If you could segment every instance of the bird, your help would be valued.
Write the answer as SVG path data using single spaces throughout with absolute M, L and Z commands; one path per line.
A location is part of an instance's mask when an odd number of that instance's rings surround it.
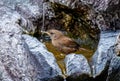
M 50 29 L 44 32 L 44 33 L 48 34 L 48 37 L 49 35 L 53 46 L 59 51 L 62 53 L 67 55 L 68 54 L 76 52 L 78 49 L 79 51 L 80 46 L 76 41 L 71 38 L 68 37 L 64 35 L 61 31 L 54 29 Z M 81 49 L 84 50 L 84 49 L 85 48 Z

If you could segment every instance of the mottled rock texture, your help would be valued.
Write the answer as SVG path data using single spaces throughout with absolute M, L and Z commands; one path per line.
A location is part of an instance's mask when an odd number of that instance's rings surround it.
M 120 29 L 120 23 L 119 25 L 120 21 L 120 1 L 118 0 L 50 0 L 48 1 L 55 3 L 53 2 L 59 3 L 68 7 L 69 8 L 73 9 L 77 8 L 81 9 L 79 7 L 82 5 L 86 5 L 90 7 L 89 15 L 89 19 L 91 19 L 94 25 L 96 25 L 102 30 L 106 30 L 111 29 L 115 30 L 116 29 Z
M 119 52 L 120 51 L 119 48 L 120 50 L 119 45 L 120 38 L 119 40 L 119 36 L 118 34 L 115 45 L 113 46 L 109 49 L 108 54 L 111 56 L 112 54 L 112 57 L 109 58 L 112 60 L 109 61 L 110 65 L 109 64 L 108 74 L 107 81 L 120 81 L 120 77 L 119 79 L 120 75 L 120 61 Z M 118 56 L 117 57 L 117 55 L 118 55 Z
M 25 33 L 32 34 L 32 35 L 37 32 L 39 35 L 40 31 L 40 30 L 42 26 L 42 22 L 43 8 L 43 0 L 24 0 L 26 1 L 22 0 L 16 0 L 12 1 L 8 0 L 1 0 L 0 4 L 6 6 L 19 13 L 22 17 L 18 20 L 18 24 L 23 28 Z
M 54 57 L 51 53 L 46 50 L 46 47 L 35 38 L 24 34 L 29 34 L 38 37 L 43 29 L 46 30 L 52 28 L 60 29 L 62 30 L 66 30 L 70 35 L 71 36 L 78 36 L 83 39 L 89 41 L 91 40 L 94 43 L 96 43 L 96 47 L 99 40 L 99 34 L 101 29 L 101 31 L 110 30 L 114 30 L 114 31 L 120 28 L 120 0 L 51 0 L 47 1 L 37 0 L 1 0 L 0 3 L 0 81 L 61 81 L 64 79 L 60 76 L 62 75 L 60 68 L 58 66 Z M 119 42 L 119 40 L 115 43 L 115 38 L 118 33 L 119 32 L 102 32 L 101 35 L 100 40 L 97 51 L 95 53 L 92 58 L 91 65 L 89 68 L 89 66 L 86 59 L 83 56 L 79 55 L 67 56 L 68 59 L 66 60 L 67 72 L 68 76 L 67 81 L 72 81 L 69 79 L 76 80 L 75 76 L 74 78 L 69 77 L 72 75 L 77 76 L 81 76 L 81 74 L 87 74 L 87 76 L 83 78 L 87 80 L 88 80 L 90 74 L 93 78 L 97 79 L 99 75 L 100 76 L 104 79 L 103 81 L 116 81 L 120 81 L 118 77 L 119 77 L 120 72 L 119 71 L 119 65 L 120 67 L 119 61 L 119 57 L 115 56 L 115 55 L 119 53 L 119 46 L 117 46 Z M 73 67 L 69 64 L 73 64 L 73 66 L 77 68 L 76 69 L 72 68 Z M 84 68 L 80 65 L 82 65 L 85 64 Z M 102 73 L 106 73 L 105 74 L 101 76 Z M 90 68 L 91 67 L 92 69 L 92 73 Z M 81 80 L 83 80 L 82 77 Z M 73 59 L 76 58 L 78 59 Z M 67 66 L 70 65 L 69 67 Z M 118 38 L 119 39 L 119 35 Z
M 115 45 L 116 38 L 119 33 L 119 31 L 117 32 L 102 32 L 101 35 L 97 50 L 93 56 L 92 59 L 91 63 L 92 61 L 93 76 L 95 77 L 101 74 L 104 70 L 108 68 L 109 62 L 114 54 L 114 50 L 113 52 L 111 48 L 110 50 L 111 47 Z
M 68 81 L 72 81 L 73 80 L 77 81 L 82 80 L 80 81 L 88 80 L 89 80 L 89 79 L 91 75 L 91 70 L 87 60 L 83 55 L 69 54 L 71 55 L 67 55 L 65 59 L 66 69 L 66 75 L 68 76 L 67 79 Z
M 116 56 L 114 56 L 111 61 L 110 66 L 108 72 L 108 74 L 107 81 L 120 81 L 120 77 L 119 79 L 120 75 L 120 57 Z
M 12 9 L 10 5 L 6 6 L 1 4 L 0 7 L 0 45 L 0 80 L 3 81 L 61 81 L 63 80 L 61 76 L 61 71 L 56 62 L 54 57 L 51 53 L 46 50 L 45 46 L 38 41 L 36 39 L 29 36 L 22 35 L 25 31 L 25 33 L 30 31 L 27 31 L 31 28 L 27 27 L 29 19 L 27 18 L 26 18 L 13 9 Z M 32 44 L 30 45 L 32 48 L 29 48 L 29 44 Z M 25 30 L 25 27 L 29 28 Z M 22 23 L 24 25 L 21 25 L 21 21 Z M 35 28 L 33 27 L 32 27 L 33 29 Z M 41 51 L 41 52 L 38 51 L 42 50 Z M 32 21 L 31 23 L 33 24 Z M 32 43 L 27 43 L 30 42 Z M 32 51 L 30 50 L 32 49 Z
M 35 77 L 34 72 L 34 68 L 32 64 L 30 64 L 30 60 L 29 51 L 26 44 L 23 39 L 21 35 L 22 35 L 22 32 L 20 27 L 17 23 L 20 17 L 20 15 L 16 12 L 11 9 L 7 8 L 9 7 L 1 6 L 0 8 L 0 12 L 3 12 L 0 15 L 1 19 L 0 20 L 0 38 L 1 36 L 0 41 L 0 60 L 3 66 L 4 66 L 4 70 L 0 72 L 2 72 L 4 73 L 0 75 L 4 78 L 1 80 L 7 80 L 9 81 L 9 78 L 5 78 L 6 76 L 2 75 L 5 73 L 3 72 L 7 72 L 8 76 L 12 81 L 14 80 L 15 81 L 25 81 L 23 80 L 29 81 L 27 80 L 32 81 L 33 77 Z
M 62 75 L 61 70 L 58 66 L 56 62 L 56 60 L 53 54 L 47 51 L 46 49 L 47 49 L 44 44 L 40 43 L 36 38 L 31 37 L 28 35 L 23 35 L 24 38 L 26 43 L 27 43 L 29 49 L 31 53 L 31 55 L 32 59 L 31 57 L 32 63 L 33 63 L 35 68 L 36 68 L 37 74 L 37 79 L 38 79 L 37 81 L 41 80 L 44 81 L 54 81 L 55 78 L 55 81 L 61 81 L 62 79 Z M 61 76 L 61 80 L 60 78 Z

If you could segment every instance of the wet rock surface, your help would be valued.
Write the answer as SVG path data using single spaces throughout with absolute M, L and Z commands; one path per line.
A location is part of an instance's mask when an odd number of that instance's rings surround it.
M 36 67 L 37 73 L 37 77 L 39 79 L 36 81 L 40 81 L 38 80 L 42 81 L 61 81 L 63 80 L 61 70 L 58 65 L 57 66 L 56 60 L 53 54 L 47 51 L 46 49 L 47 49 L 44 44 L 40 43 L 37 39 L 28 35 L 22 35 L 25 40 L 25 42 L 26 42 L 31 53 L 31 58 L 32 56 L 31 60 L 33 61 L 32 64 L 33 62 L 35 69 Z
M 119 39 L 120 41 L 119 36 L 118 34 L 115 45 L 110 48 L 108 52 L 108 54 L 112 55 L 113 56 L 109 58 L 112 60 L 109 61 L 110 63 L 108 71 L 107 81 L 120 81 L 120 77 L 119 79 L 120 75 L 119 77 L 120 73 L 120 57 L 116 55 L 119 55 Z M 116 48 L 117 48 L 117 49 L 116 50 Z
M 20 16 L 19 14 L 11 9 L 10 9 L 7 7 L 1 6 L 0 8 L 0 12 L 3 12 L 0 15 L 0 56 L 1 66 L 2 64 L 1 69 L 1 81 L 29 81 L 27 80 L 32 81 L 32 78 L 36 76 L 34 74 L 33 76 L 34 70 L 33 66 L 34 65 L 30 64 L 30 59 L 29 52 L 27 46 L 24 41 L 21 35 L 22 33 L 20 26 L 17 23 L 18 19 L 19 21 Z M 9 78 L 6 78 L 7 77 Z
M 107 81 L 120 81 L 120 77 L 119 79 L 120 75 L 120 57 L 119 57 L 115 55 L 112 59 L 109 67 L 108 74 Z
M 63 79 L 61 76 L 61 71 L 58 66 L 53 55 L 46 50 L 45 50 L 46 48 L 42 45 L 44 44 L 38 44 L 36 45 L 36 42 L 38 42 L 37 39 L 34 39 L 34 40 L 28 36 L 27 38 L 27 36 L 23 38 L 22 33 L 23 35 L 24 29 L 23 30 L 18 21 L 22 18 L 26 19 L 23 17 L 18 13 L 12 9 L 3 5 L 0 5 L 0 41 L 0 76 L 0 80 L 3 81 L 62 81 Z M 30 45 L 28 44 L 27 46 L 27 41 L 26 43 L 25 39 L 29 42 L 29 37 L 34 42 L 33 47 L 34 47 L 35 44 L 36 46 L 35 49 L 33 48 L 30 49 L 33 49 L 31 53 L 31 51 L 28 46 Z M 35 52 L 40 49 L 40 47 L 43 53 Z M 27 24 L 27 22 L 23 22 L 26 24 Z M 44 53 L 43 57 L 41 54 L 43 54 Z M 32 42 L 31 40 L 30 42 Z M 46 53 L 46 57 L 45 55 Z M 35 54 L 37 55 L 34 55 Z M 39 54 L 41 55 L 38 55 Z M 51 57 L 48 57 L 49 56 Z
M 69 76 L 65 79 L 68 81 L 72 81 L 75 80 L 76 81 L 80 81 L 89 80 L 89 79 L 91 75 L 91 70 L 86 58 L 82 55 L 72 54 L 68 55 L 67 55 L 65 59 L 66 69 L 66 75 Z
M 14 11 L 18 11 L 16 12 L 20 14 L 19 15 L 23 16 L 18 20 L 18 24 L 23 28 L 25 33 L 32 34 L 37 33 L 35 32 L 40 33 L 40 30 L 42 26 L 42 18 L 43 12 L 42 14 L 43 10 L 43 6 L 42 5 L 43 1 L 41 0 L 24 0 L 26 1 L 22 0 L 16 0 L 12 1 L 6 0 L 1 0 L 0 4 L 4 6 L 4 7 L 8 7 L 8 8 L 13 10 Z M 39 31 L 36 30 L 39 29 Z
M 97 50 L 96 51 L 92 58 L 91 64 L 93 65 L 91 66 L 93 70 L 92 69 L 93 73 L 93 77 L 95 77 L 101 74 L 104 70 L 108 68 L 109 62 L 111 59 L 114 53 L 114 50 L 113 52 L 111 48 L 110 50 L 111 47 L 115 45 L 116 38 L 119 33 L 119 31 L 115 32 L 102 32 L 101 35 Z

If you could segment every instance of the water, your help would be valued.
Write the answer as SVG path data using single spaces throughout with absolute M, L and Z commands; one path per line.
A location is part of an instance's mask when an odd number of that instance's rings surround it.
M 66 71 L 64 61 L 64 59 L 66 55 L 61 53 L 62 52 L 60 52 L 52 45 L 50 41 L 46 41 L 48 42 L 44 42 L 44 43 L 46 46 L 48 50 L 49 51 L 53 53 L 56 59 L 58 64 L 61 69 L 64 76 L 66 76 Z M 74 52 L 77 54 L 83 54 L 89 61 L 92 56 L 94 52 L 94 50 L 88 49 L 87 50 L 87 51 L 82 50 L 80 51 Z

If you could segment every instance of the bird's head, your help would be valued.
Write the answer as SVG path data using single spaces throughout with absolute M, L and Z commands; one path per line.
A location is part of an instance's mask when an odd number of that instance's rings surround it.
M 45 32 L 44 33 L 48 34 L 52 40 L 55 40 L 64 35 L 61 31 L 55 29 L 51 29 Z

